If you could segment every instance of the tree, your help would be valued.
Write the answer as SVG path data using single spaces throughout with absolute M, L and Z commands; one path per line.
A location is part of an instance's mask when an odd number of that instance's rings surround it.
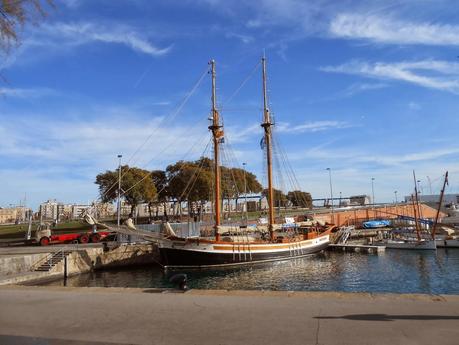
M 45 9 L 45 5 L 53 7 L 54 5 L 54 0 L 0 0 L 0 51 L 7 54 L 12 46 L 20 43 L 19 30 L 22 29 L 26 22 L 37 23 L 37 19 L 40 19 L 46 17 L 47 13 Z
M 288 200 L 287 195 L 284 194 L 281 190 L 273 189 L 273 193 L 274 197 L 273 203 L 274 207 L 286 207 L 287 205 Z M 263 196 L 268 197 L 268 189 L 264 189 L 262 193 Z
M 302 191 L 297 190 L 288 192 L 287 196 L 288 200 L 292 203 L 293 206 L 296 206 L 306 208 L 312 208 L 312 198 L 310 193 Z
M 157 192 L 154 182 L 149 171 L 125 165 L 122 168 L 122 177 L 121 182 L 122 196 L 131 206 L 131 213 L 134 213 L 136 206 L 140 203 L 144 202 L 149 203 L 155 200 Z M 113 171 L 107 171 L 98 175 L 97 175 L 95 183 L 99 186 L 99 191 L 103 202 L 111 202 L 117 199 L 118 175 L 118 170 Z
M 169 181 L 168 188 L 168 196 L 179 202 L 179 206 L 184 201 L 192 202 L 195 201 L 203 201 L 208 200 L 212 189 L 212 175 L 211 171 L 208 167 L 209 160 L 206 157 L 194 162 L 180 161 L 167 167 L 166 172 Z

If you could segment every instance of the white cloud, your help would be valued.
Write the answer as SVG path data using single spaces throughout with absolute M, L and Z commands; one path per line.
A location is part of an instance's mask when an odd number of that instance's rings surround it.
M 275 128 L 276 131 L 282 133 L 297 133 L 314 132 L 347 128 L 354 126 L 346 122 L 340 121 L 314 121 L 312 122 L 306 122 L 302 124 L 294 125 L 287 123 L 282 122 L 277 124 Z
M 171 126 L 165 129 L 161 125 L 162 118 L 158 117 L 151 121 L 146 122 L 132 114 L 128 116 L 116 115 L 112 111 L 109 117 L 90 121 L 74 120 L 67 121 L 57 120 L 50 121 L 34 119 L 24 121 L 18 120 L 0 125 L 0 155 L 6 163 L 12 158 L 19 158 L 27 164 L 38 165 L 43 161 L 47 165 L 58 165 L 72 170 L 74 165 L 79 165 L 77 169 L 89 167 L 93 170 L 101 169 L 111 162 L 118 153 L 123 153 L 126 161 L 148 138 L 150 138 L 130 163 L 148 167 L 147 163 L 170 162 L 176 159 L 183 158 L 185 152 L 190 151 L 190 155 L 199 155 L 204 147 L 201 143 L 206 140 L 208 135 L 204 121 L 197 121 L 193 126 Z M 192 145 L 199 141 L 198 145 Z
M 166 54 L 170 51 L 171 46 L 164 48 L 160 48 L 155 45 L 142 33 L 132 27 L 113 23 L 104 25 L 88 22 L 68 23 L 58 22 L 56 23 L 43 25 L 35 31 L 35 35 L 24 43 L 31 45 L 63 45 L 78 46 L 94 42 L 112 43 L 125 45 L 135 51 L 153 56 L 160 56 Z
M 408 108 L 411 110 L 416 111 L 421 109 L 421 107 L 418 103 L 414 102 L 409 102 L 408 104 Z
M 350 97 L 356 94 L 368 91 L 381 89 L 387 87 L 387 84 L 381 83 L 354 83 L 344 90 L 340 95 L 340 96 L 345 97 Z
M 332 36 L 340 38 L 366 40 L 379 43 L 398 44 L 448 45 L 459 45 L 459 25 L 440 24 L 420 22 L 412 22 L 404 20 L 399 20 L 386 16 L 359 14 L 342 13 L 333 18 L 330 24 L 329 32 Z
M 290 155 L 294 160 L 306 158 L 312 160 L 334 160 L 339 159 L 342 161 L 346 162 L 346 167 L 355 164 L 378 164 L 392 167 L 401 165 L 412 164 L 418 162 L 430 162 L 437 159 L 441 159 L 449 156 L 459 154 L 459 147 L 440 148 L 424 151 L 415 152 L 403 154 L 390 155 L 378 154 L 371 154 L 362 150 L 339 149 L 329 150 L 319 147 L 296 153 Z
M 228 38 L 235 38 L 239 39 L 242 43 L 247 44 L 251 43 L 255 40 L 254 39 L 252 36 L 241 34 L 233 33 L 229 32 L 231 33 L 227 33 L 226 36 Z
M 55 90 L 47 88 L 37 88 L 33 89 L 17 88 L 12 88 L 0 87 L 0 97 L 17 98 L 40 98 L 42 97 L 56 95 L 58 92 Z
M 326 72 L 343 73 L 359 75 L 367 77 L 388 80 L 395 80 L 402 81 L 429 88 L 455 93 L 459 93 L 459 63 L 453 62 L 430 60 L 425 60 L 421 61 L 392 63 L 385 63 L 381 62 L 371 63 L 359 61 L 353 61 L 337 66 L 330 66 L 322 67 L 321 70 Z

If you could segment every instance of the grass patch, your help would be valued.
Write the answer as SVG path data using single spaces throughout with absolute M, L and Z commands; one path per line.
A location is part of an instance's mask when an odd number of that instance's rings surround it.
M 25 238 L 26 233 L 28 229 L 28 222 L 23 224 L 11 225 L 0 225 L 0 240 L 21 240 Z M 60 223 L 55 227 L 51 227 L 52 233 L 65 233 L 82 232 L 86 232 L 91 230 L 91 226 L 85 223 L 78 221 L 70 221 L 72 222 Z M 37 222 L 36 224 L 32 224 L 32 238 L 38 226 Z

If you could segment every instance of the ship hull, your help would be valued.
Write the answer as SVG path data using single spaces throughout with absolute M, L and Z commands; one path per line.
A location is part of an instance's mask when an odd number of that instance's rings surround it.
M 423 241 L 419 242 L 415 241 L 388 241 L 383 244 L 386 248 L 391 249 L 400 249 L 421 250 L 436 250 L 436 245 L 435 241 Z
M 253 264 L 255 263 L 291 259 L 309 255 L 322 251 L 327 248 L 329 244 L 329 234 L 310 240 L 290 243 L 272 244 L 242 243 L 238 244 L 225 243 L 192 243 L 181 246 L 181 244 L 173 241 L 163 244 L 159 249 L 161 257 L 161 261 L 165 268 L 200 268 L 222 266 L 231 266 Z
M 459 248 L 459 239 L 437 239 L 436 241 L 436 245 L 437 247 L 448 248 Z

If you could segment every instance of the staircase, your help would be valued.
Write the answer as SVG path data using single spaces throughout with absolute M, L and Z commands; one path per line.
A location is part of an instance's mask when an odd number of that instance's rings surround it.
M 349 238 L 353 230 L 355 230 L 355 227 L 353 226 L 344 226 L 346 227 L 341 227 L 337 233 L 335 234 L 333 243 L 336 244 L 345 244 Z
M 35 271 L 48 272 L 54 267 L 67 257 L 71 252 L 71 251 L 63 249 L 59 251 L 54 253 L 50 253 L 47 257 L 41 260 L 35 264 L 33 270 Z

